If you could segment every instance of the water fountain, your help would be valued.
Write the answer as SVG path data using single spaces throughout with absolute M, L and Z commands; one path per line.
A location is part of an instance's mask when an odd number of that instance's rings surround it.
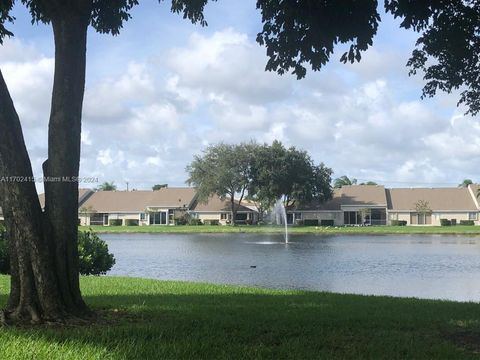
M 287 216 L 286 211 L 281 198 L 276 201 L 273 211 L 275 215 L 276 224 L 280 224 L 282 223 L 282 219 L 284 224 L 285 230 L 285 243 L 288 244 L 288 235 Z

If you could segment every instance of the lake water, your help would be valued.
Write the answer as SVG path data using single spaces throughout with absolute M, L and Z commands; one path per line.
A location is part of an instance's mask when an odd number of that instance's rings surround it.
M 243 285 L 273 288 L 314 290 L 347 293 L 384 295 L 466 301 L 480 301 L 480 237 L 432 235 L 365 236 L 361 235 L 349 236 L 290 235 L 289 244 L 284 244 L 281 235 L 244 234 L 101 234 L 116 258 L 116 264 L 109 274 L 126 276 Z

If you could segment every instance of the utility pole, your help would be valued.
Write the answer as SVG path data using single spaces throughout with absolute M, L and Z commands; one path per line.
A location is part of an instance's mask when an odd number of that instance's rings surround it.
M 127 193 L 129 190 L 129 182 L 126 182 L 127 188 Z

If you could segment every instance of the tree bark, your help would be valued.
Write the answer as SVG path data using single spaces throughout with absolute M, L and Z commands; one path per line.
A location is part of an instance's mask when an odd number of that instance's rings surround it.
M 45 320 L 62 321 L 71 316 L 83 316 L 89 312 L 82 298 L 79 285 L 78 260 L 78 180 L 80 158 L 81 118 L 85 81 L 87 28 L 89 21 L 91 1 L 83 1 L 75 4 L 58 3 L 51 15 L 55 41 L 55 71 L 49 127 L 48 158 L 44 164 L 46 209 L 42 212 L 34 182 L 32 168 L 25 144 L 20 123 L 6 84 L 0 71 L 0 178 L 0 194 L 9 240 L 11 264 L 11 291 L 7 306 L 1 318 L 14 321 L 40 321 Z
M 80 313 L 86 311 L 86 306 L 82 298 L 79 285 L 78 262 L 78 184 L 77 180 L 79 173 L 81 133 L 81 119 L 85 82 L 87 29 L 89 17 L 77 13 L 69 14 L 67 10 L 62 12 L 61 16 L 52 20 L 55 42 L 55 69 L 48 139 L 48 159 L 44 164 L 44 173 L 46 178 L 53 181 L 45 181 L 45 214 L 47 221 L 49 234 L 55 250 L 55 263 L 60 290 L 63 302 L 69 312 Z
M 7 309 L 8 317 L 21 320 L 25 318 L 36 321 L 41 317 L 49 319 L 55 319 L 63 316 L 61 304 L 58 300 L 58 288 L 54 274 L 50 250 L 44 234 L 41 208 L 33 179 L 33 173 L 23 137 L 20 122 L 1 72 L 0 73 L 0 195 L 2 199 L 2 207 L 8 233 L 11 259 L 11 290 Z

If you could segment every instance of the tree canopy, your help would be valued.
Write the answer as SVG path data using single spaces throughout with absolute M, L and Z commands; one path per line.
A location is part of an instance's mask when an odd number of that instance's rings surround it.
M 345 175 L 344 175 L 337 178 L 334 181 L 334 188 L 340 188 L 344 186 L 353 185 L 357 184 L 357 179 L 353 178 L 351 180 L 349 177 Z
M 212 145 L 205 149 L 202 156 L 195 156 L 191 164 L 186 169 L 189 174 L 188 184 L 194 186 L 197 190 L 198 197 L 199 201 L 206 202 L 211 196 L 216 195 L 223 199 L 229 199 L 232 215 L 232 224 L 235 224 L 236 214 L 241 202 L 245 196 L 250 182 L 250 169 L 251 159 L 253 155 L 253 144 L 246 144 L 244 143 L 236 145 L 221 143 L 220 144 Z M 236 200 L 238 193 L 238 203 Z
M 115 191 L 117 190 L 117 186 L 113 181 L 111 182 L 105 182 L 100 185 L 95 189 L 98 191 Z
M 471 179 L 464 179 L 458 186 L 458 187 L 462 187 L 466 188 L 470 185 L 474 183 L 473 182 Z
M 330 183 L 331 179 L 332 170 L 323 164 L 315 165 L 313 161 L 306 151 L 299 150 L 294 147 L 286 149 L 282 143 L 278 141 L 274 141 L 271 145 L 265 144 L 256 146 L 251 168 L 251 181 L 249 189 L 249 197 L 263 204 L 263 207 L 269 207 L 279 199 L 283 198 L 284 206 L 289 207 L 296 205 L 313 201 L 318 201 L 322 202 L 330 199 L 332 195 Z
M 336 46 L 340 44 L 347 44 L 350 48 L 339 58 L 343 62 L 353 62 L 361 60 L 362 53 L 372 46 L 381 19 L 377 1 L 351 0 L 343 0 L 340 6 L 336 0 L 316 1 L 305 0 L 283 1 L 257 0 L 257 6 L 262 12 L 263 28 L 256 40 L 267 48 L 268 61 L 266 69 L 283 74 L 290 71 L 299 78 L 303 78 L 306 74 L 308 64 L 316 72 L 329 62 Z M 423 73 L 425 84 L 422 97 L 432 97 L 440 90 L 448 93 L 461 88 L 459 104 L 464 104 L 471 115 L 476 115 L 480 109 L 480 63 L 479 59 L 480 49 L 480 2 L 476 0 L 454 0 L 444 1 L 424 0 L 420 1 L 404 0 L 384 0 L 384 7 L 386 12 L 402 19 L 401 27 L 420 33 L 407 65 L 410 69 L 410 74 Z

